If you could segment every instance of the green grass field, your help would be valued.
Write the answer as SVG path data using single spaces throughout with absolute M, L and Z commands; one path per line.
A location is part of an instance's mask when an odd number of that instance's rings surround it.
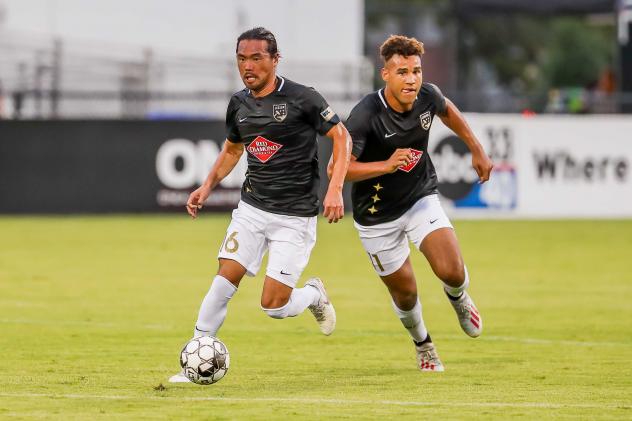
M 444 418 L 451 419 L 632 419 L 632 221 L 455 221 L 472 280 L 471 292 L 486 322 L 482 338 L 471 339 L 461 332 L 453 311 L 420 253 L 413 254 L 427 324 L 446 367 L 446 373 L 421 373 L 416 369 L 412 344 L 391 309 L 386 291 L 373 272 L 348 216 L 343 224 L 329 225 L 320 220 L 318 241 L 305 275 L 319 275 L 325 281 L 338 313 L 338 328 L 331 337 L 322 337 L 310 313 L 287 320 L 271 320 L 258 308 L 262 277 L 246 278 L 230 305 L 228 317 L 219 335 L 231 352 L 231 370 L 221 382 L 213 386 L 171 385 L 165 380 L 178 370 L 178 352 L 190 335 L 200 303 L 216 270 L 215 256 L 229 217 L 204 215 L 194 222 L 184 216 L 165 216 L 29 218 L 0 217 L 0 419 L 52 418 L 61 419 L 396 419 Z

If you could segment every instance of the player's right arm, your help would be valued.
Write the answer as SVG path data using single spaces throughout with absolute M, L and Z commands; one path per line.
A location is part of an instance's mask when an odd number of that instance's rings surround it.
M 364 149 L 370 125 L 368 123 L 371 119 L 375 111 L 370 100 L 367 97 L 356 105 L 351 112 L 346 124 L 349 132 L 352 138 L 352 151 L 348 168 L 345 179 L 347 181 L 359 181 L 368 179 L 395 172 L 401 165 L 407 165 L 412 158 L 411 150 L 407 148 L 397 148 L 388 159 L 381 161 L 365 162 L 361 162 L 356 159 L 361 156 Z M 328 175 L 331 179 L 332 169 L 332 161 L 330 160 L 327 170 Z
M 399 148 L 389 157 L 389 159 L 384 161 L 364 162 L 357 161 L 357 157 L 352 154 L 345 180 L 348 181 L 359 181 L 368 179 L 395 172 L 402 165 L 407 165 L 412 158 L 411 150 L 407 148 Z
M 188 199 L 186 209 L 192 218 L 196 218 L 198 212 L 202 207 L 205 201 L 210 195 L 211 191 L 234 169 L 244 151 L 244 144 L 231 142 L 227 138 L 219 155 L 203 184 L 197 189 L 191 193 Z

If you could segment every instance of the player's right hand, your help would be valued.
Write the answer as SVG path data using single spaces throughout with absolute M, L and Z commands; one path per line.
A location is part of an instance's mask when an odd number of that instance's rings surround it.
M 202 186 L 197 189 L 191 193 L 188 199 L 186 207 L 187 211 L 192 218 L 196 218 L 198 211 L 202 208 L 205 201 L 210 194 L 210 188 Z
M 327 191 L 327 192 L 323 201 L 323 205 L 324 209 L 323 216 L 327 218 L 329 223 L 336 223 L 343 218 L 344 214 L 344 206 L 343 201 L 342 190 L 335 189 L 330 186 Z
M 407 148 L 399 148 L 395 150 L 395 151 L 387 161 L 385 161 L 385 169 L 387 173 L 392 173 L 396 171 L 399 167 L 403 165 L 407 165 L 413 158 L 412 154 L 411 149 Z

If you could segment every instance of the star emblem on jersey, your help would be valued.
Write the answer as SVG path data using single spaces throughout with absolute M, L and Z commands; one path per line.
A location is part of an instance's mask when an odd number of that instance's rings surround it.
M 384 188 L 379 184 L 379 181 L 377 184 L 373 186 L 376 190 L 376 191 L 380 192 L 378 191 Z
M 247 151 L 258 159 L 263 163 L 265 163 L 271 159 L 283 146 L 283 145 L 276 143 L 265 138 L 261 136 L 257 136 L 247 147 Z
M 274 104 L 273 107 L 273 116 L 277 121 L 282 122 L 287 116 L 287 105 L 288 104 L 285 103 L 281 104 Z
M 417 165 L 421 158 L 423 154 L 423 151 L 415 150 L 416 149 L 411 149 L 412 158 L 407 165 L 401 165 L 398 169 L 408 173 Z
M 381 200 L 377 194 L 375 194 L 375 195 L 370 198 L 372 198 L 374 203 L 375 203 L 380 200 Z
M 376 206 L 373 206 L 367 210 L 372 214 L 373 214 L 379 211 L 374 207 Z
M 432 122 L 432 117 L 429 111 L 426 111 L 426 112 L 420 115 L 421 127 L 425 130 L 429 130 L 430 127 Z

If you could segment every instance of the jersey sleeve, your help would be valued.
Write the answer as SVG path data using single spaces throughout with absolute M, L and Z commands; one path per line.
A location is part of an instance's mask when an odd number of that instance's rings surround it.
M 324 135 L 333 127 L 340 122 L 340 119 L 328 104 L 324 98 L 313 88 L 307 88 L 305 92 L 304 110 L 305 110 L 309 122 L 317 131 L 320 135 Z
M 359 158 L 365 147 L 370 124 L 371 114 L 364 103 L 364 100 L 354 107 L 345 123 L 345 125 L 351 136 L 353 144 L 351 153 L 357 158 Z
M 427 86 L 428 92 L 431 98 L 431 101 L 435 104 L 436 110 L 436 114 L 441 116 L 445 115 L 447 111 L 447 107 L 446 100 L 440 89 L 436 85 L 429 83 L 425 86 Z
M 226 127 L 226 139 L 234 143 L 241 143 L 241 137 L 238 130 L 237 123 L 237 112 L 239 104 L 239 100 L 234 96 L 232 96 L 227 108 L 225 125 Z

